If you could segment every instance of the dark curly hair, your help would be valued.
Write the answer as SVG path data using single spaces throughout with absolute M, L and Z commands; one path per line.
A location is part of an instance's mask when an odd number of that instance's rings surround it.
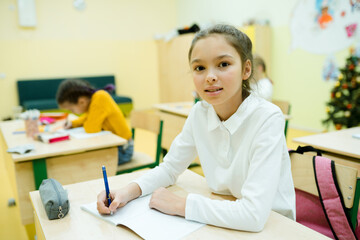
M 78 103 L 78 98 L 84 96 L 91 98 L 94 92 L 96 91 L 95 88 L 90 85 L 87 81 L 80 79 L 67 79 L 63 81 L 59 85 L 56 96 L 57 102 L 59 104 L 66 102 L 68 102 L 74 104 Z

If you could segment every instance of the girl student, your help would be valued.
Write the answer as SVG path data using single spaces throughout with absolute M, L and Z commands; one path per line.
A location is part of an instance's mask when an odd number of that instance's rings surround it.
M 88 82 L 80 79 L 68 79 L 61 82 L 57 92 L 57 101 L 60 108 L 68 110 L 76 114 L 82 114 L 80 117 L 70 122 L 66 123 L 65 128 L 74 128 L 83 126 L 87 133 L 94 133 L 99 132 L 102 130 L 107 130 L 123 138 L 129 140 L 127 144 L 118 147 L 118 165 L 128 162 L 131 160 L 133 153 L 133 143 L 131 131 L 121 110 L 107 91 L 103 90 L 97 90 L 91 86 Z
M 250 85 L 252 92 L 252 93 L 269 101 L 273 100 L 272 99 L 273 89 L 273 83 L 271 79 L 267 77 L 265 61 L 258 55 L 257 55 L 255 56 L 254 57 L 254 76 L 252 80 L 250 81 Z
M 189 51 L 188 56 L 196 89 L 203 101 L 196 103 L 192 109 L 180 134 L 176 137 L 162 163 L 125 187 L 111 192 L 112 204 L 106 207 L 105 191 L 98 194 L 97 210 L 103 214 L 109 214 L 133 199 L 152 193 L 149 206 L 166 214 L 183 216 L 187 219 L 217 226 L 240 230 L 257 232 L 262 230 L 272 210 L 295 220 L 295 193 L 291 174 L 290 161 L 284 135 L 284 117 L 279 108 L 269 102 L 250 93 L 249 83 L 252 73 L 252 43 L 244 33 L 229 25 L 215 25 L 196 34 Z M 197 194 L 190 194 L 185 198 L 177 196 L 164 187 L 174 184 L 178 176 L 186 169 L 198 154 L 208 186 L 214 193 L 235 196 L 237 201 L 222 201 L 210 199 Z

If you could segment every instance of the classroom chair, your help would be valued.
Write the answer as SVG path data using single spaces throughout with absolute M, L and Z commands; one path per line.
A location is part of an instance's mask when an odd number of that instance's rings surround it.
M 123 164 L 119 165 L 117 169 L 117 175 L 134 171 L 145 168 L 153 168 L 159 165 L 160 161 L 161 151 L 161 146 L 163 126 L 163 122 L 157 114 L 145 111 L 132 111 L 130 118 L 130 124 L 131 124 L 134 142 L 134 154 L 130 162 Z M 148 149 L 153 146 L 155 154 L 154 158 L 150 156 Z M 137 142 L 139 142 L 143 139 L 137 139 L 143 136 L 147 136 L 146 139 L 144 138 L 141 145 L 141 149 Z M 153 139 L 153 141 L 149 141 L 149 139 Z
M 287 115 L 289 118 L 291 106 L 289 102 L 288 101 L 278 100 L 272 100 L 272 103 L 276 105 L 280 108 L 284 115 Z M 285 122 L 285 130 L 284 128 L 285 138 L 287 134 L 288 125 L 289 121 L 289 119 L 286 119 Z
M 291 168 L 296 194 L 296 221 L 331 238 L 335 238 L 340 240 L 345 239 L 357 239 L 349 236 L 343 237 L 347 234 L 354 235 L 360 230 L 357 227 L 357 220 L 360 191 L 360 178 L 356 177 L 358 173 L 357 169 L 335 163 L 331 160 L 326 158 L 316 156 L 307 149 L 303 150 L 305 147 L 300 147 L 295 151 L 289 151 L 291 160 Z M 333 175 L 337 181 L 337 191 L 341 200 L 339 200 L 326 191 L 321 194 L 322 198 L 319 198 L 318 182 L 315 180 L 317 176 L 327 176 L 325 175 L 315 175 L 314 171 L 315 157 L 318 164 L 328 163 L 331 161 L 332 169 L 334 169 Z M 330 206 L 323 203 L 326 201 L 333 203 L 337 201 L 341 203 L 344 207 L 345 211 L 339 208 L 335 208 L 334 204 Z M 347 228 L 337 224 L 339 219 L 333 220 L 340 216 L 349 220 L 346 223 Z M 328 183 L 330 178 L 326 177 L 325 179 Z M 324 208 L 328 209 L 326 215 Z M 328 196 L 332 196 L 329 201 Z M 317 151 L 320 156 L 320 151 Z

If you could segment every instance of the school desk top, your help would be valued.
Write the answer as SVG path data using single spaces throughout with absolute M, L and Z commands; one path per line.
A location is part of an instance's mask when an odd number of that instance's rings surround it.
M 191 109 L 194 104 L 193 102 L 172 102 L 174 103 L 170 103 L 156 104 L 152 106 L 157 109 L 162 111 L 171 113 L 176 114 L 181 116 L 186 117 L 189 115 Z
M 194 104 L 193 102 L 173 102 L 171 103 L 167 103 L 157 104 L 153 105 L 154 108 L 164 112 L 166 112 L 178 115 L 186 118 L 189 114 L 191 109 Z M 287 120 L 291 119 L 291 116 L 289 115 L 284 114 L 285 120 Z
M 48 220 L 43 206 L 38 191 L 30 192 L 30 196 L 35 212 L 35 223 L 38 239 L 46 239 L 50 240 L 55 239 L 141 239 L 134 232 L 124 227 L 119 226 L 117 227 L 91 215 L 80 209 L 81 205 L 95 201 L 98 193 L 104 189 L 104 184 L 103 179 L 100 179 L 79 183 L 63 186 L 67 190 L 70 203 L 70 209 L 69 213 L 64 219 L 58 220 Z M 272 211 L 263 231 L 259 233 L 254 233 L 232 230 L 208 225 L 194 232 L 184 239 L 267 239 L 286 240 L 290 239 L 294 240 L 299 239 L 330 239 L 306 227 Z M 205 178 L 187 169 L 179 178 L 175 186 L 169 189 L 181 195 L 186 194 L 183 190 L 193 193 L 198 193 L 210 198 L 234 200 L 233 197 L 211 194 L 206 184 Z M 115 176 L 109 178 L 109 182 L 110 188 L 117 188 L 125 186 L 132 180 L 142 175 L 145 171 L 139 171 L 131 173 Z
M 11 154 L 14 161 L 17 162 L 62 155 L 72 154 L 72 153 L 88 151 L 101 148 L 104 148 L 126 144 L 126 140 L 114 134 L 110 134 L 106 135 L 98 136 L 86 139 L 72 139 L 68 141 L 63 141 L 55 143 L 49 144 L 37 141 L 29 137 L 26 137 L 26 133 L 14 133 L 20 129 L 24 129 L 24 120 L 16 120 L 12 121 L 6 121 L 0 123 L 0 128 L 8 149 L 20 145 L 29 144 L 33 144 L 36 150 L 22 155 L 18 154 Z
M 22 224 L 32 224 L 34 219 L 28 192 L 38 189 L 43 179 L 50 178 L 54 178 L 63 184 L 68 184 L 96 179 L 101 176 L 101 172 L 96 169 L 102 165 L 106 165 L 109 175 L 115 175 L 117 166 L 118 152 L 117 146 L 124 144 L 126 140 L 112 133 L 105 135 L 96 136 L 85 139 L 72 139 L 60 142 L 52 143 L 44 143 L 25 136 L 25 133 L 14 133 L 20 129 L 24 129 L 24 123 L 21 119 L 12 121 L 0 122 L 0 140 L 2 149 L 4 149 L 3 161 L 8 172 L 13 191 L 13 195 L 20 210 L 20 216 Z M 34 151 L 22 155 L 6 153 L 6 149 L 24 144 L 32 144 L 36 147 Z
M 352 134 L 360 134 L 360 127 L 356 127 L 352 128 L 346 129 L 341 130 L 318 134 L 301 137 L 292 139 L 293 141 L 300 144 L 309 145 L 324 151 L 341 155 L 354 158 L 360 159 L 360 139 L 354 138 Z

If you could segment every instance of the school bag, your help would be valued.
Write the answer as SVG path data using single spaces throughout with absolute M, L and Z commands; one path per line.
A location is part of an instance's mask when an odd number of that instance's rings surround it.
M 292 169 L 299 171 L 295 168 L 302 168 L 301 171 L 312 168 L 313 172 L 314 181 L 316 185 L 318 196 L 297 188 L 295 189 L 296 195 L 296 221 L 333 239 L 346 240 L 354 240 L 358 239 L 357 235 L 360 231 L 357 225 L 357 212 L 359 201 L 359 197 L 354 194 L 360 190 L 357 177 L 357 170 L 343 166 L 335 168 L 335 162 L 322 156 L 320 151 L 310 146 L 302 147 L 298 146 L 297 150 L 288 150 L 292 161 Z M 352 191 L 353 195 L 341 192 L 335 170 L 339 168 L 351 169 L 350 171 L 354 180 L 353 184 L 349 184 L 347 191 Z M 344 201 L 343 196 L 351 199 L 354 198 L 351 209 L 346 207 Z M 316 156 L 305 154 L 303 153 L 314 152 Z M 294 180 L 295 188 L 297 185 Z M 355 232 L 355 227 L 357 227 Z

